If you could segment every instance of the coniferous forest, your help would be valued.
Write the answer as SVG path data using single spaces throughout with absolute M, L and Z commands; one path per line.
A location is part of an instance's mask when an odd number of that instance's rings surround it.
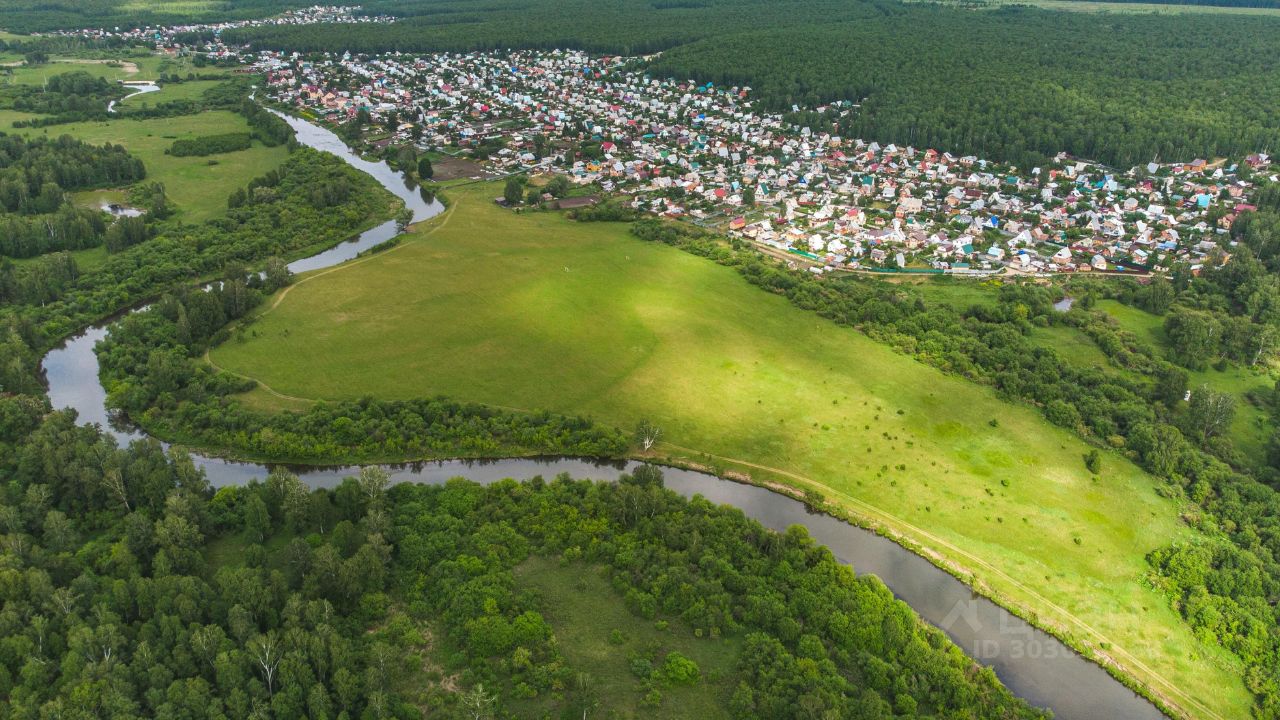
M 234 31 L 226 37 L 262 48 L 314 51 L 461 51 L 480 49 L 575 47 L 601 53 L 662 54 L 649 61 L 653 75 L 751 87 L 750 96 L 774 111 L 843 100 L 860 105 L 843 116 L 827 117 L 847 135 L 1003 160 L 1030 167 L 1061 151 L 1121 167 L 1152 161 L 1215 157 L 1280 147 L 1280 84 L 1280 18 L 1219 15 L 1103 15 L 1016 8 L 982 11 L 882 2 L 699 2 L 658 4 L 633 0 L 607 4 L 573 1 L 551 8 L 538 3 L 371 3 L 365 10 L 409 17 L 390 26 L 274 26 Z

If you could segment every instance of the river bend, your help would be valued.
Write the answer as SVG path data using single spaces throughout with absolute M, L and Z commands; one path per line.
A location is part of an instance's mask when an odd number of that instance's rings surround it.
M 969 655 L 991 668 L 1010 690 L 1034 705 L 1050 708 L 1060 720 L 1157 720 L 1166 717 L 1151 704 L 1050 635 L 1035 628 L 980 595 L 928 561 L 889 540 L 826 515 L 809 512 L 801 502 L 770 490 L 721 479 L 709 474 L 677 469 L 664 469 L 667 487 L 686 496 L 701 495 L 716 503 L 731 505 L 775 531 L 798 524 L 859 573 L 873 573 L 925 620 L 940 628 Z M 94 345 L 109 332 L 110 321 L 91 326 L 47 354 L 41 363 L 53 407 L 75 409 L 81 423 L 96 423 L 123 444 L 146 436 L 139 429 L 114 422 L 105 408 L 106 392 L 100 383 Z M 395 482 L 442 483 L 457 476 L 485 484 L 507 478 L 550 477 L 563 472 L 578 478 L 613 480 L 636 463 L 610 463 L 578 458 L 430 462 L 386 467 Z M 438 201 L 426 202 L 410 181 L 383 162 L 370 162 L 355 155 L 335 133 L 312 123 L 279 113 L 293 128 L 301 144 L 333 154 L 375 178 L 411 210 L 415 223 L 432 217 L 445 209 Z M 338 246 L 288 265 L 297 274 L 337 265 L 397 235 L 395 221 L 388 221 Z M 265 477 L 268 467 L 194 454 L 193 459 L 214 486 L 236 485 Z M 359 470 L 354 467 L 292 468 L 312 487 L 331 487 Z

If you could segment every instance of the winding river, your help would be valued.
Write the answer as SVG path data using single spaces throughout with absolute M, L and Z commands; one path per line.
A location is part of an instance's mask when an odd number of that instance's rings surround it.
M 108 103 L 107 108 L 107 113 L 114 113 L 116 104 L 137 95 L 159 91 L 161 89 L 159 85 L 148 81 L 121 81 L 122 85 L 134 91 L 117 100 L 113 100 Z
M 844 562 L 849 563 L 860 573 L 873 573 L 925 620 L 944 630 L 965 652 L 992 669 L 1011 691 L 1037 706 L 1048 707 L 1062 720 L 1122 719 L 1127 720 L 1157 720 L 1165 716 L 1152 705 L 1056 639 L 974 593 L 968 587 L 923 558 L 886 539 L 825 515 L 810 513 L 802 503 L 772 491 L 686 470 L 664 469 L 666 486 L 686 496 L 699 494 L 716 503 L 732 505 L 768 527 L 778 530 L 800 524 Z M 106 394 L 99 381 L 94 345 L 108 333 L 109 321 L 81 332 L 47 354 L 41 362 L 54 408 L 75 408 L 81 422 L 98 424 L 122 443 L 145 437 L 138 429 L 112 423 L 105 406 Z M 396 482 L 441 483 L 456 476 L 487 484 L 505 478 L 549 477 L 564 472 L 576 477 L 614 480 L 635 463 L 604 463 L 588 459 L 560 458 L 430 462 L 386 467 Z M 405 178 L 385 164 L 359 159 L 333 132 L 302 120 L 281 114 L 296 131 L 299 143 L 332 153 L 376 179 L 411 208 L 415 223 L 443 212 L 440 202 L 426 202 Z M 296 273 L 337 265 L 396 235 L 393 220 L 366 231 L 354 239 L 288 266 Z M 242 484 L 266 475 L 267 467 L 196 455 L 192 457 L 214 486 Z M 313 487 L 331 487 L 356 471 L 349 467 L 294 468 Z

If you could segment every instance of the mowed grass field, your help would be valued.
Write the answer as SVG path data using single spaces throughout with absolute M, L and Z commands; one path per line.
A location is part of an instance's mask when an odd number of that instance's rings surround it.
M 176 139 L 233 132 L 249 132 L 247 121 L 240 114 L 218 110 L 183 116 L 142 120 L 118 120 L 75 123 L 44 128 L 11 129 L 12 120 L 5 122 L 6 113 L 0 112 L 0 131 L 30 135 L 45 134 L 56 137 L 65 133 L 94 144 L 113 143 L 122 145 L 144 162 L 148 175 L 147 180 L 163 183 L 170 200 L 176 204 L 184 222 L 199 223 L 226 213 L 226 199 L 234 190 L 283 163 L 288 154 L 284 146 L 269 148 L 256 143 L 248 150 L 205 157 L 174 157 L 164 153 Z M 158 93 L 138 97 L 155 97 Z
M 211 353 L 216 365 L 259 379 L 279 394 L 316 399 L 445 395 L 505 407 L 584 414 L 625 429 L 648 417 L 665 429 L 663 451 L 696 459 L 715 455 L 726 469 L 746 470 L 759 478 L 816 488 L 852 513 L 883 525 L 973 573 L 976 579 L 1079 642 L 1099 647 L 1156 690 L 1203 718 L 1245 718 L 1251 701 L 1228 655 L 1196 640 L 1162 595 L 1144 586 L 1145 554 L 1157 547 L 1194 536 L 1178 519 L 1179 507 L 1156 494 L 1156 481 L 1117 455 L 1106 455 L 1101 477 L 1089 475 L 1081 460 L 1088 447 L 1029 408 L 1002 402 L 988 389 L 939 372 L 751 286 L 734 271 L 675 249 L 637 240 L 620 224 L 573 223 L 551 212 L 516 215 L 493 205 L 502 188 L 489 184 L 449 189 L 450 213 L 420 227 L 394 249 L 304 278 L 265 306 L 243 341 L 231 340 Z M 279 406 L 274 397 L 259 389 L 248 397 Z

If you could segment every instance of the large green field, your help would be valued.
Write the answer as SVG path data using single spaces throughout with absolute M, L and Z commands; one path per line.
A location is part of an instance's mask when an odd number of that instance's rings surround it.
M 92 121 L 41 128 L 9 129 L 0 131 L 54 136 L 69 134 L 91 143 L 118 143 L 144 161 L 148 175 L 147 181 L 163 182 L 169 197 L 177 206 L 184 221 L 201 222 L 225 213 L 227 197 L 236 189 L 281 164 L 288 154 L 284 146 L 268 148 L 256 143 L 248 150 L 206 157 L 176 157 L 164 154 L 176 139 L 233 132 L 249 132 L 247 121 L 239 114 L 219 110 L 178 117 L 135 120 Z M 11 126 L 13 120 L 5 121 L 7 114 L 0 111 L 0 127 Z
M 138 59 L 124 59 L 118 60 L 94 59 L 57 58 L 50 62 L 37 65 L 24 64 L 16 67 L 6 68 L 8 70 L 0 80 L 17 84 L 41 85 L 51 77 L 71 72 L 83 72 L 110 80 L 146 80 L 155 78 L 154 74 L 141 72 Z
M 1157 494 L 1155 480 L 1118 456 L 1107 456 L 1101 477 L 1090 476 L 1080 459 L 1089 448 L 1072 434 L 1049 425 L 1032 409 L 1002 402 L 988 389 L 941 373 L 753 287 L 730 269 L 662 245 L 639 242 L 619 224 L 575 224 L 553 213 L 515 215 L 492 205 L 500 187 L 482 185 L 449 189 L 452 209 L 392 250 L 306 277 L 268 304 L 242 340 L 229 342 L 211 353 L 216 365 L 262 380 L 273 392 L 304 399 L 446 395 L 506 407 L 584 413 L 624 429 L 647 417 L 666 429 L 664 451 L 751 472 L 756 478 L 818 488 L 847 510 L 921 545 L 1081 644 L 1091 645 L 1200 718 L 1231 718 L 1247 716 L 1250 700 L 1228 656 L 1195 638 L 1161 595 L 1143 584 L 1147 551 L 1194 534 L 1178 520 L 1179 506 Z M 248 399 L 270 397 L 261 389 Z

